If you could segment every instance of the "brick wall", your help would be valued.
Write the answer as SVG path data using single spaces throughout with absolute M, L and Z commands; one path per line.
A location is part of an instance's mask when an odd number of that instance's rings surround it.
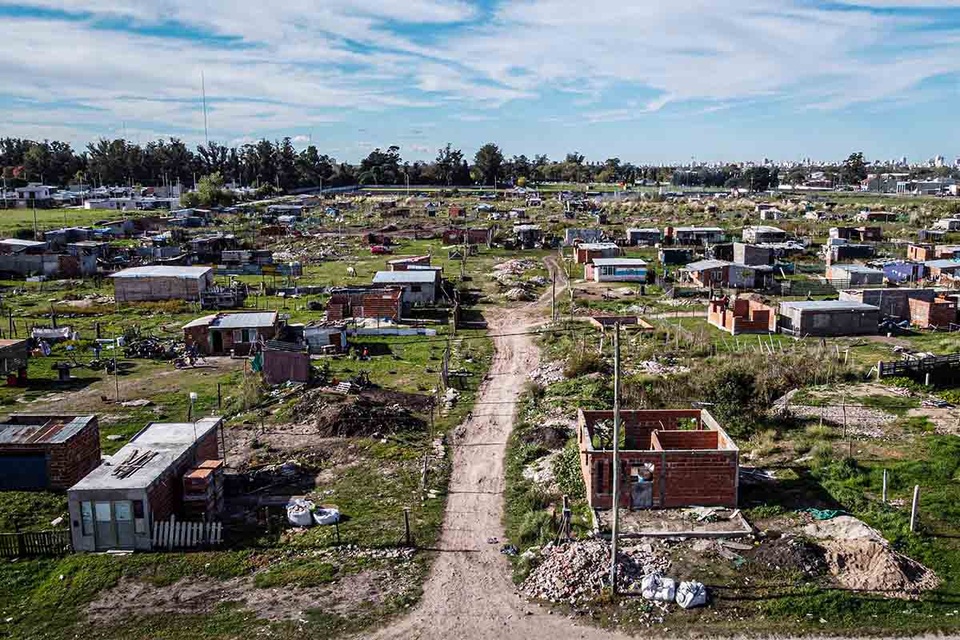
M 219 459 L 219 429 L 215 429 L 198 441 L 193 449 L 193 453 L 189 453 L 166 471 L 161 478 L 150 487 L 147 493 L 152 515 L 154 521 L 165 520 L 172 515 L 180 512 L 182 497 L 182 478 L 185 472 L 191 468 L 199 461 L 210 459 Z
M 50 446 L 48 461 L 48 472 L 49 488 L 53 489 L 66 490 L 75 484 L 101 463 L 100 437 L 97 419 L 93 418 L 83 429 L 71 438 L 68 442 Z
M 719 432 L 710 430 L 688 431 L 656 431 L 652 437 L 652 448 L 656 450 L 694 450 L 717 449 L 719 444 Z
M 910 321 L 912 325 L 921 328 L 935 328 L 946 329 L 952 323 L 957 323 L 957 308 L 954 302 L 943 298 L 938 298 L 931 302 L 909 299 Z

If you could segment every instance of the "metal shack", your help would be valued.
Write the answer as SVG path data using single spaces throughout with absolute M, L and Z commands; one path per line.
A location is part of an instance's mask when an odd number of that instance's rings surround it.
M 625 281 L 630 282 L 647 282 L 647 262 L 638 258 L 595 258 L 592 262 L 585 265 L 585 279 L 603 282 Z
M 114 282 L 116 300 L 120 303 L 128 302 L 173 300 L 200 301 L 202 293 L 214 287 L 214 273 L 211 267 L 196 266 L 192 267 L 157 265 L 125 269 L 111 275 Z
M 67 491 L 73 546 L 75 551 L 100 551 L 112 549 L 151 550 L 153 524 L 183 512 L 183 476 L 202 461 L 219 459 L 218 432 L 222 425 L 222 418 L 210 417 L 191 423 L 151 423 L 132 438 L 128 444 Z
M 101 458 L 99 429 L 96 416 L 66 416 L 23 414 L 12 414 L 0 423 L 0 490 L 66 490 L 98 466 Z
M 781 302 L 779 312 L 779 328 L 782 333 L 794 335 L 826 336 L 875 335 L 879 328 L 879 308 L 872 305 L 850 301 L 836 300 L 810 301 Z

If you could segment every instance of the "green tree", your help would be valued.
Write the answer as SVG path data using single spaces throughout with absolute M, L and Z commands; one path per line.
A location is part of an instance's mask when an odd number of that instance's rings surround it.
M 474 163 L 479 175 L 481 182 L 485 185 L 494 185 L 497 180 L 501 177 L 501 171 L 504 160 L 503 154 L 498 146 L 493 143 L 487 143 L 480 148 L 475 155 Z
M 435 161 L 435 168 L 437 180 L 442 184 L 449 186 L 454 184 L 454 179 L 457 175 L 461 164 L 463 160 L 463 152 L 459 149 L 453 149 L 451 144 L 447 142 L 446 146 L 438 150 L 438 154 Z
M 851 154 L 843 163 L 841 168 L 840 175 L 842 182 L 849 185 L 858 184 L 866 178 L 868 174 L 862 151 Z

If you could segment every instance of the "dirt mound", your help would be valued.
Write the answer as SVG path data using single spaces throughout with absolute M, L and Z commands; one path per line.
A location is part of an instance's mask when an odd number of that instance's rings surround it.
M 369 388 L 362 391 L 361 396 L 371 401 L 387 405 L 397 404 L 411 411 L 419 413 L 429 412 L 435 402 L 434 396 L 380 388 Z
M 752 551 L 745 554 L 752 561 L 768 569 L 776 571 L 796 571 L 808 576 L 818 576 L 824 574 L 827 570 L 824 549 L 801 538 L 788 536 L 766 541 Z
M 840 516 L 830 520 L 812 523 L 803 529 L 806 534 L 818 539 L 818 543 L 825 549 L 827 565 L 837 581 L 845 588 L 878 593 L 889 597 L 914 598 L 922 592 L 937 588 L 941 581 L 932 570 L 892 549 L 881 534 L 853 516 Z
M 520 439 L 526 444 L 541 446 L 547 449 L 554 450 L 562 448 L 570 437 L 570 431 L 565 428 L 557 426 L 545 425 L 538 428 L 534 428 L 524 431 Z
M 313 427 L 317 434 L 326 437 L 362 437 L 420 430 L 425 429 L 425 422 L 407 408 L 396 403 L 388 404 L 376 401 L 366 396 L 340 398 L 317 392 L 308 392 L 294 406 L 290 413 L 290 420 Z

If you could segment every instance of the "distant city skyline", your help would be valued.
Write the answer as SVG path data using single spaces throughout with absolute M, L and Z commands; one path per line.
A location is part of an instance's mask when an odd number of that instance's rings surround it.
M 810 159 L 840 161 L 852 151 L 863 151 L 868 160 L 906 158 L 914 164 L 941 155 L 951 167 L 960 151 L 956 112 L 960 103 L 960 6 L 955 0 L 795 0 L 775 4 L 753 0 L 636 3 L 529 0 L 514 2 L 447 0 L 336 0 L 282 7 L 249 0 L 170 0 L 160 3 L 137 0 L 0 0 L 5 39 L 0 49 L 0 135 L 69 141 L 78 148 L 102 136 L 140 142 L 174 135 L 195 146 L 205 140 L 199 77 L 205 75 L 210 139 L 227 145 L 290 136 L 299 148 L 311 143 L 342 161 L 355 162 L 377 147 L 399 145 L 406 160 L 429 160 L 449 141 L 470 155 L 485 142 L 497 142 L 506 155 L 545 153 L 555 160 L 574 150 L 597 162 L 611 156 L 637 164 Z

